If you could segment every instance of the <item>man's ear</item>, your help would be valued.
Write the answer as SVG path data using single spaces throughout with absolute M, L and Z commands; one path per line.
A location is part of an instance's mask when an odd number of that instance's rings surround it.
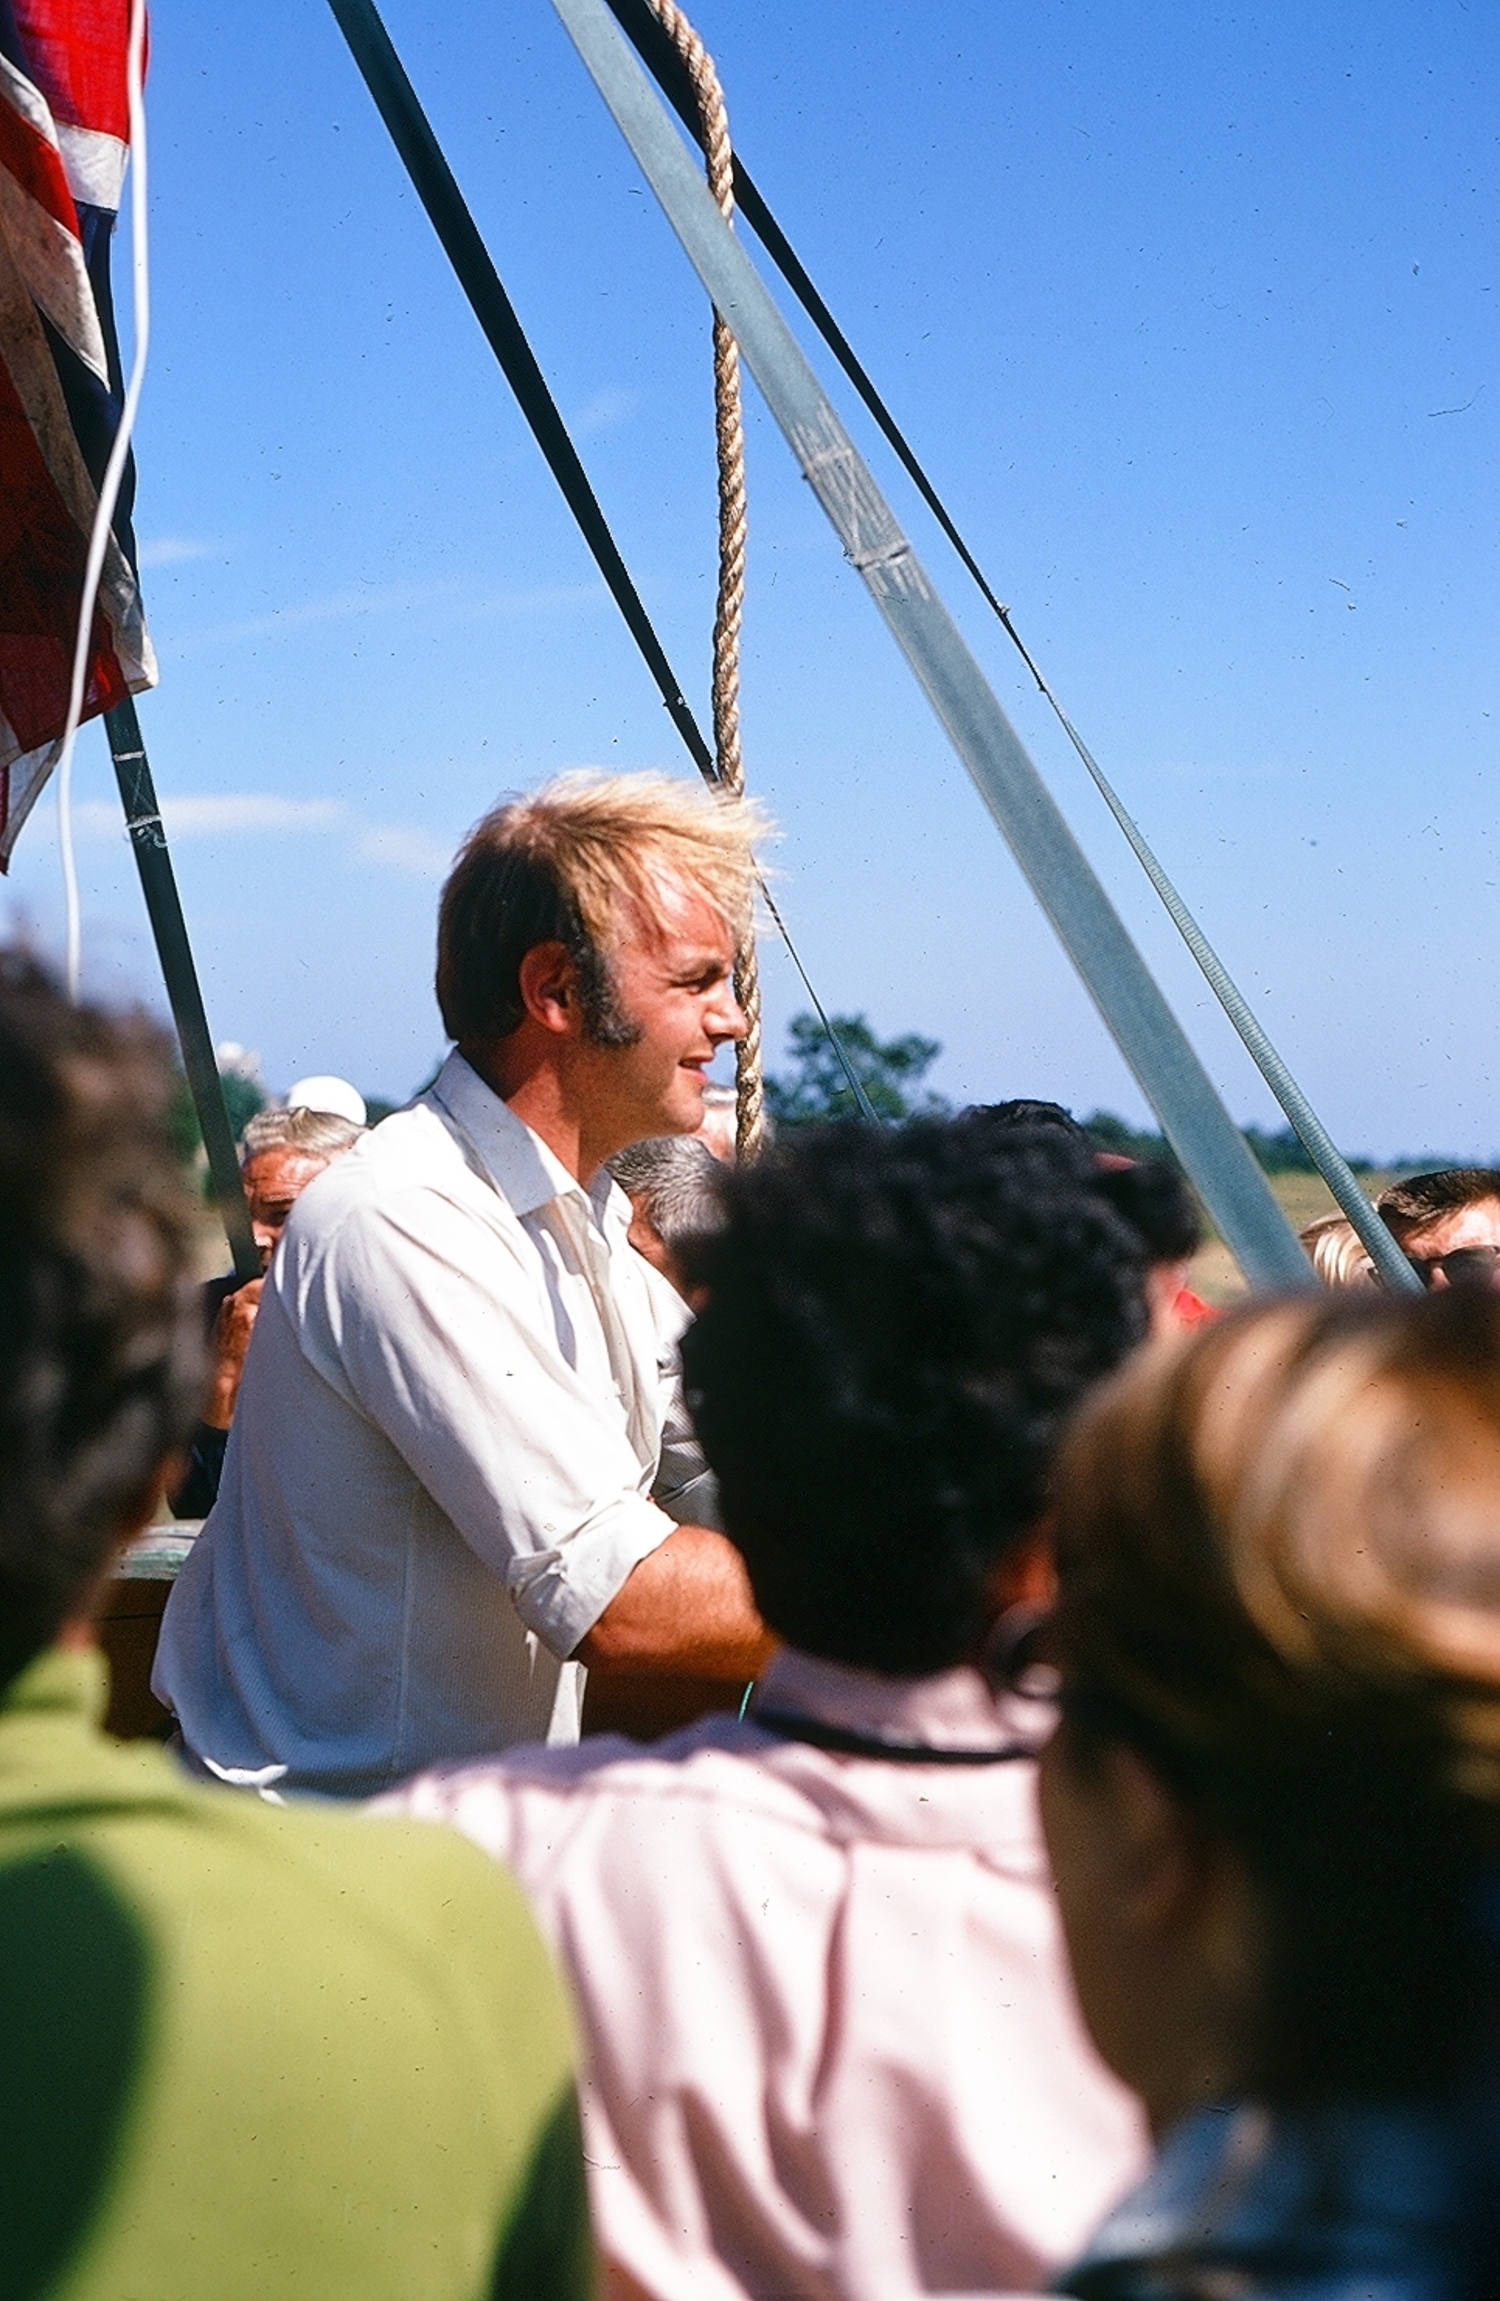
M 581 1022 L 577 967 L 560 940 L 550 940 L 532 946 L 523 956 L 518 971 L 518 988 L 528 1016 L 544 1029 L 560 1037 L 575 1032 Z
M 1200 1830 L 1147 1762 L 1126 1744 L 1109 1743 L 1096 1759 L 1113 1817 L 1120 1897 L 1133 1929 L 1148 1934 L 1168 1934 L 1189 1915 L 1199 1899 L 1205 1882 L 1205 1848 Z
M 1057 1579 L 1053 1556 L 1055 1513 L 1049 1511 L 1000 1559 L 988 1577 L 987 1594 L 993 1615 L 997 1618 L 1010 1608 L 1023 1604 L 1045 1612 L 1057 1602 Z

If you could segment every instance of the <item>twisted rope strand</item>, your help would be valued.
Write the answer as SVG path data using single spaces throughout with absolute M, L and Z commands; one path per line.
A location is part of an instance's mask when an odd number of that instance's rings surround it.
M 737 796 L 745 787 L 740 732 L 740 642 L 744 598 L 747 512 L 739 356 L 736 338 L 717 311 L 712 329 L 718 496 L 718 583 L 713 638 L 712 711 L 717 772 L 721 786 Z M 733 156 L 726 105 L 713 59 L 675 0 L 649 0 L 650 7 L 682 56 L 699 107 L 709 187 L 725 219 L 733 223 Z M 747 1032 L 736 1048 L 737 1146 L 741 1156 L 753 1155 L 765 1136 L 760 985 L 752 927 L 737 955 L 733 988 L 747 1021 Z

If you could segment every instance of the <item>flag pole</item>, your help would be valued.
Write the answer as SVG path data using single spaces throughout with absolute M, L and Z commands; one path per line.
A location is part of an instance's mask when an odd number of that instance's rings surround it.
M 238 1278 L 243 1282 L 261 1275 L 261 1261 L 252 1234 L 233 1135 L 174 872 L 134 701 L 129 696 L 104 714 L 105 727 L 141 885 L 181 1049 L 184 1067 L 208 1158 L 211 1180 Z

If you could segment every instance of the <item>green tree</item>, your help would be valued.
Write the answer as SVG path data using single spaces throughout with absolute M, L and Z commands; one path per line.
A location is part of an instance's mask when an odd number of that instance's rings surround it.
M 1095 1111 L 1080 1122 L 1097 1149 L 1139 1160 L 1173 1161 L 1173 1155 L 1164 1137 L 1159 1133 L 1135 1128 L 1117 1115 L 1100 1109 Z
M 259 1082 L 241 1070 L 225 1067 L 219 1073 L 232 1134 L 237 1141 L 244 1127 L 266 1104 L 266 1094 Z M 179 1068 L 175 1078 L 170 1122 L 175 1146 L 186 1165 L 196 1165 L 202 1151 L 202 1139 L 192 1095 L 185 1075 Z
M 1098 1109 L 1081 1123 L 1098 1148 L 1138 1159 L 1156 1159 L 1176 1163 L 1164 1136 L 1135 1128 L 1114 1114 Z M 1240 1129 L 1250 1150 L 1263 1172 L 1271 1176 L 1287 1173 L 1317 1173 L 1316 1164 L 1290 1125 L 1271 1132 L 1249 1122 Z M 1373 1164 L 1367 1155 L 1352 1154 L 1348 1162 L 1356 1172 L 1371 1172 Z
M 266 1093 L 258 1080 L 239 1070 L 225 1068 L 220 1071 L 221 1084 L 232 1133 L 237 1141 L 248 1121 L 266 1107 Z
M 831 1017 L 832 1025 L 878 1119 L 896 1121 L 919 1115 L 945 1115 L 951 1106 L 942 1098 L 930 1092 L 917 1098 L 922 1079 L 941 1051 L 940 1043 L 913 1032 L 887 1042 L 878 1041 L 864 1014 Z M 858 1113 L 858 1105 L 838 1056 L 815 1015 L 803 1012 L 792 1019 L 787 1032 L 787 1071 L 765 1078 L 766 1105 L 778 1129 Z

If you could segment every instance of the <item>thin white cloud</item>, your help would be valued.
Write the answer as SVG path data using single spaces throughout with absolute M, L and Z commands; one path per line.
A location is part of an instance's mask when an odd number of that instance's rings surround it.
M 1283 780 L 1287 771 L 1285 763 L 1263 760 L 1256 763 L 1238 763 L 1234 764 L 1168 761 L 1155 770 L 1165 780 L 1196 785 L 1229 783 L 1240 784 L 1260 784 Z
M 339 622 L 452 599 L 461 586 L 451 579 L 435 583 L 349 586 L 319 599 L 301 602 L 189 634 L 175 644 L 179 655 L 246 639 L 270 636 L 328 623 Z
M 616 387 L 606 387 L 594 396 L 573 418 L 572 429 L 575 434 L 594 435 L 622 428 L 630 419 L 640 403 L 639 392 Z
M 234 793 L 168 798 L 163 804 L 164 823 L 170 837 L 208 837 L 245 832 L 298 832 L 324 829 L 345 821 L 348 811 L 343 802 L 332 799 L 295 799 L 272 793 Z
M 172 652 L 180 658 L 248 640 L 288 635 L 307 628 L 437 606 L 444 607 L 449 621 L 484 621 L 543 614 L 592 604 L 607 596 L 599 582 L 488 593 L 477 592 L 465 580 L 452 578 L 409 584 L 347 586 L 319 599 L 307 600 L 184 635 L 172 643 Z
M 293 799 L 275 793 L 237 793 L 169 796 L 162 800 L 163 823 L 169 840 L 177 842 L 247 833 L 283 834 L 326 830 L 346 822 L 349 811 L 343 802 L 331 799 Z M 120 807 L 93 799 L 75 807 L 75 823 L 80 832 L 93 835 L 112 835 L 124 833 Z
M 167 840 L 174 845 L 189 841 L 251 835 L 282 837 L 338 832 L 347 833 L 346 853 L 351 864 L 391 869 L 431 881 L 442 881 L 452 864 L 455 843 L 414 824 L 369 822 L 342 800 L 331 798 L 293 798 L 271 792 L 172 795 L 161 802 Z M 103 800 L 88 800 L 74 806 L 75 831 L 82 838 L 122 838 L 126 830 L 119 806 Z
M 604 584 L 596 581 L 573 585 L 544 587 L 479 596 L 458 606 L 451 619 L 456 622 L 487 621 L 541 614 L 595 604 L 608 600 Z
M 226 547 L 218 541 L 178 536 L 162 536 L 149 539 L 140 544 L 138 552 L 139 565 L 143 569 L 161 568 L 224 555 Z
M 440 880 L 446 877 L 453 860 L 453 845 L 413 826 L 384 825 L 370 827 L 360 836 L 355 851 L 358 860 L 403 871 L 430 880 Z

